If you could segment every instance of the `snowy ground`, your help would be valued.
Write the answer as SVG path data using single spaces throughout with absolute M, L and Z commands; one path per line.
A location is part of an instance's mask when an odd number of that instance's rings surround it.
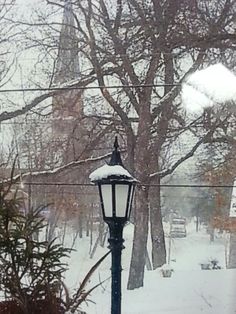
M 171 258 L 174 271 L 171 278 L 162 278 L 160 270 L 152 271 L 146 271 L 144 287 L 133 291 L 126 290 L 132 242 L 133 231 L 133 227 L 130 225 L 125 228 L 124 235 L 126 248 L 123 252 L 123 259 L 122 263 L 123 269 L 122 278 L 123 282 L 122 309 L 122 314 L 197 314 L 201 313 L 206 314 L 231 314 L 236 313 L 236 270 L 227 270 L 225 267 L 225 238 L 221 236 L 217 237 L 214 243 L 209 243 L 209 236 L 203 228 L 197 234 L 194 227 L 191 223 L 188 227 L 188 234 L 186 238 L 172 240 Z M 77 241 L 77 252 L 73 253 L 70 263 L 70 268 L 67 274 L 66 282 L 71 289 L 77 285 L 82 279 L 85 274 L 98 258 L 102 256 L 107 250 L 106 248 L 98 248 L 93 260 L 88 258 L 89 248 L 89 239 L 85 238 Z M 110 281 L 109 279 L 93 292 L 90 298 L 94 303 L 90 302 L 82 308 L 89 314 L 110 314 Z M 99 268 L 90 283 L 91 287 L 98 282 L 110 277 L 110 260 L 108 257 Z M 218 258 L 220 266 L 224 267 L 220 270 L 201 270 L 200 264 L 209 258 Z

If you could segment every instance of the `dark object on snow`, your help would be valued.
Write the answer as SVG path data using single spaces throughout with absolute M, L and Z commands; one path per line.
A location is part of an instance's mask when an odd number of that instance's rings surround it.
M 201 263 L 200 266 L 201 264 L 201 269 L 204 270 L 210 270 L 211 268 L 210 267 L 210 263 Z
M 214 259 L 212 260 L 211 260 L 207 263 L 201 263 L 200 266 L 201 264 L 201 269 L 204 270 L 217 270 L 223 268 L 217 264 L 219 263 L 218 260 Z
M 168 267 L 165 267 L 161 269 L 161 273 L 163 277 L 171 277 L 172 274 L 174 270 L 172 268 Z
M 211 269 L 217 270 L 215 269 L 221 269 L 222 267 L 217 264 L 219 263 L 218 260 L 214 259 L 210 261 L 211 263 Z

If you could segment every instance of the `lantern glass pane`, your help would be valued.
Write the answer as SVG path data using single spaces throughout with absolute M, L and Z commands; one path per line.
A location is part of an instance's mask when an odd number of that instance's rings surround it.
M 116 184 L 116 194 L 115 192 L 116 198 L 116 216 L 119 217 L 125 217 L 126 215 L 127 203 L 128 199 L 128 195 L 129 185 L 121 184 Z
M 104 214 L 106 217 L 112 217 L 112 186 L 109 184 L 102 184 L 101 187 L 102 196 L 103 200 Z

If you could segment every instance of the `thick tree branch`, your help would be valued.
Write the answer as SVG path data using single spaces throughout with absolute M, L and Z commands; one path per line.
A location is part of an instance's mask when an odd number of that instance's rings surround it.
M 13 175 L 11 179 L 1 180 L 0 184 L 3 184 L 11 181 L 11 182 L 15 183 L 23 179 L 30 177 L 30 178 L 39 177 L 48 177 L 54 175 L 59 174 L 65 171 L 74 169 L 85 164 L 92 163 L 104 160 L 110 157 L 112 153 L 109 153 L 102 156 L 97 157 L 93 157 L 82 160 L 75 161 L 69 162 L 69 163 L 59 167 L 52 169 L 40 171 L 35 171 L 23 173 L 14 176 Z
M 34 108 L 47 99 L 56 95 L 58 95 L 62 94 L 66 92 L 66 88 L 65 90 L 59 90 L 61 91 L 56 90 L 52 91 L 49 92 L 36 97 L 28 104 L 21 108 L 13 111 L 8 111 L 10 112 L 5 111 L 0 114 L 0 122 L 1 122 L 15 118 L 24 114 L 28 112 Z M 69 85 L 64 85 L 63 87 L 73 88 L 74 87 L 84 87 L 93 82 L 96 78 L 92 77 L 86 80 Z
M 209 132 L 195 144 L 192 148 L 186 155 L 182 157 L 177 161 L 168 169 L 158 172 L 150 174 L 150 178 L 153 178 L 157 176 L 161 178 L 162 178 L 173 173 L 175 169 L 185 161 L 194 156 L 195 153 L 200 146 L 204 143 L 206 139 L 212 132 L 213 131 Z

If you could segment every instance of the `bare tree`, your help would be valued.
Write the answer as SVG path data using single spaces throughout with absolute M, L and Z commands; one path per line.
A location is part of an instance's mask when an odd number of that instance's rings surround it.
M 145 253 L 148 231 L 148 221 L 151 216 L 151 234 L 153 246 L 153 267 L 155 268 L 165 263 L 165 254 L 164 237 L 161 218 L 160 200 L 156 206 L 149 208 L 149 188 L 151 183 L 159 184 L 161 179 L 165 176 L 172 173 L 179 165 L 194 154 L 197 149 L 213 135 L 215 130 L 221 127 L 223 122 L 218 120 L 213 123 L 211 128 L 197 134 L 196 141 L 186 154 L 180 157 L 173 164 L 167 164 L 160 158 L 167 149 L 171 150 L 171 144 L 181 139 L 181 135 L 194 127 L 203 126 L 203 120 L 199 120 L 194 124 L 188 127 L 185 120 L 184 115 L 179 106 L 179 86 L 172 86 L 176 80 L 180 82 L 190 73 L 211 60 L 210 52 L 215 51 L 214 60 L 219 59 L 221 50 L 235 44 L 235 36 L 231 31 L 233 14 L 232 9 L 233 1 L 220 1 L 212 12 L 210 9 L 214 1 L 207 4 L 200 1 L 151 1 L 147 3 L 138 0 L 122 1 L 114 1 L 111 6 L 107 1 L 99 1 L 75 2 L 75 12 L 79 12 L 81 18 L 76 20 L 80 40 L 84 44 L 81 53 L 87 58 L 88 62 L 94 70 L 101 94 L 117 115 L 126 134 L 129 168 L 134 171 L 141 184 L 137 191 L 137 205 L 135 211 L 135 221 L 134 242 L 128 287 L 130 289 L 142 286 L 145 261 Z M 122 88 L 110 89 L 108 85 L 120 85 Z M 164 87 L 154 86 L 164 82 Z M 160 199 L 160 188 L 156 192 Z M 133 118 L 137 118 L 134 126 Z M 188 59 L 189 66 L 185 65 Z

